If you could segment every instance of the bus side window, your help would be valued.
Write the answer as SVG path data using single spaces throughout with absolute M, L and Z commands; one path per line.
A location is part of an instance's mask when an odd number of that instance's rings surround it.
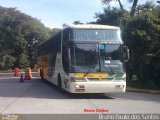
M 69 72 L 69 57 L 68 53 L 69 45 L 68 46 L 69 39 L 69 35 L 67 30 L 65 30 L 63 34 L 63 38 L 62 47 L 62 59 L 64 71 L 68 74 Z

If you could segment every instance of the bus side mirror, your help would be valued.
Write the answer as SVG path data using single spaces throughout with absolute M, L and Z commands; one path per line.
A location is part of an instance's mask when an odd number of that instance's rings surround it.
M 129 62 L 128 61 L 130 58 L 130 53 L 128 47 L 129 46 L 124 46 L 124 58 L 125 62 Z

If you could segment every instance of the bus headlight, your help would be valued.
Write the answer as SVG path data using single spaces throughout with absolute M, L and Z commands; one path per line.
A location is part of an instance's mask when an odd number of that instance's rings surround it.
M 85 86 L 83 85 L 76 85 L 75 87 L 75 91 L 78 92 L 85 92 Z
M 80 88 L 84 89 L 86 87 L 83 85 L 76 85 L 75 87 L 76 89 Z

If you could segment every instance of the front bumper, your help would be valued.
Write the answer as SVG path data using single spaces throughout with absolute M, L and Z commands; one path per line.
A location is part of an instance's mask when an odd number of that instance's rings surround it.
M 126 82 L 124 81 L 119 82 L 115 81 L 114 82 L 112 81 L 101 81 L 95 82 L 91 81 L 93 82 L 71 82 L 68 90 L 70 90 L 67 92 L 76 93 L 124 93 L 126 89 Z

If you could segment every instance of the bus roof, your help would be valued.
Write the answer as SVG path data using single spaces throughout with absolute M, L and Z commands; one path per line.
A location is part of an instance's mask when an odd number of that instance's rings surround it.
M 119 27 L 115 26 L 106 25 L 92 24 L 78 24 L 78 25 L 64 26 L 64 29 L 69 28 L 73 28 L 86 29 L 114 29 L 116 30 L 121 29 Z

